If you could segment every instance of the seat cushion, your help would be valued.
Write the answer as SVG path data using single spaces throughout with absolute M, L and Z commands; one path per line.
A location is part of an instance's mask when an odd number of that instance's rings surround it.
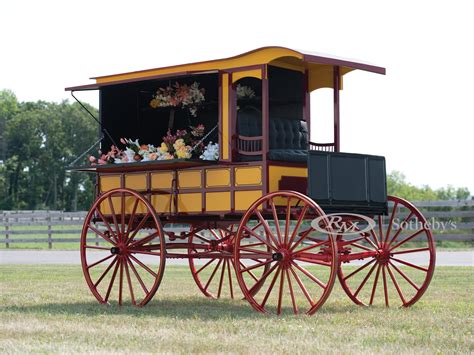
M 269 160 L 282 161 L 294 162 L 305 163 L 307 162 L 307 150 L 289 149 L 271 149 L 269 152 L 268 156 Z
M 270 134 L 269 133 L 270 144 L 270 150 L 275 149 L 284 149 L 307 150 L 308 146 L 308 133 L 306 123 L 307 122 L 296 119 L 271 118 L 269 122 Z

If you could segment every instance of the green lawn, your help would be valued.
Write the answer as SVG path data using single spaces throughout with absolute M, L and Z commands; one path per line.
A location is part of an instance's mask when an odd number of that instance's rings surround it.
M 352 304 L 337 284 L 328 302 L 313 316 L 287 316 L 279 318 L 257 314 L 245 301 L 209 300 L 203 297 L 195 286 L 186 266 L 168 266 L 159 290 L 150 304 L 140 309 L 130 307 L 104 306 L 98 305 L 86 286 L 79 266 L 10 266 L 0 266 L 0 353 L 96 352 L 182 352 L 222 352 L 259 353 L 319 352 L 418 353 L 472 353 L 474 349 L 474 268 L 438 267 L 430 287 L 422 299 L 411 309 L 362 308 Z

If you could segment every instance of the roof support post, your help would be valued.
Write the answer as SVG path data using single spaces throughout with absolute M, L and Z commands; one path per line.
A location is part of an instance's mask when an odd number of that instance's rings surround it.
M 333 77 L 334 111 L 333 109 L 334 115 L 334 136 L 335 152 L 340 152 L 340 98 L 339 94 L 340 86 L 340 70 L 339 66 L 333 66 Z
M 264 194 L 268 193 L 268 185 L 269 187 L 268 178 L 268 162 L 269 144 L 270 140 L 269 136 L 270 132 L 269 127 L 269 93 L 268 70 L 268 66 L 264 65 L 262 69 L 262 139 L 262 151 L 263 173 L 262 177 L 263 181 Z

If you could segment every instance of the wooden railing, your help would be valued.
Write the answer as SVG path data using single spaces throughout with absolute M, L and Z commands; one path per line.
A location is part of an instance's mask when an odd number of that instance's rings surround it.
M 237 144 L 237 150 L 238 154 L 247 155 L 262 155 L 262 147 L 263 137 L 261 136 L 250 137 L 238 135 L 236 138 Z
M 79 243 L 83 222 L 87 212 L 34 211 L 0 211 L 0 243 L 8 247 L 14 244 L 44 243 L 51 249 L 54 243 Z M 434 230 L 436 240 L 457 240 L 474 242 L 474 200 L 454 201 L 423 201 L 414 203 L 428 220 L 434 219 L 441 222 L 447 222 L 451 221 L 455 223 L 455 228 L 442 231 Z M 95 238 L 95 234 L 90 232 L 90 241 L 97 243 L 101 241 Z M 176 226 L 177 231 L 183 227 Z
M 335 150 L 335 143 L 321 143 L 309 142 L 309 149 L 313 151 L 319 151 L 334 152 Z

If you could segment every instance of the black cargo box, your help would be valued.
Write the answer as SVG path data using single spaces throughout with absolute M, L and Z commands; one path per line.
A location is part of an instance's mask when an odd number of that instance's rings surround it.
M 340 153 L 316 151 L 310 151 L 308 155 L 308 195 L 322 207 L 326 213 L 346 212 L 357 213 L 367 215 L 387 214 L 387 198 L 385 158 L 380 156 L 346 153 Z

